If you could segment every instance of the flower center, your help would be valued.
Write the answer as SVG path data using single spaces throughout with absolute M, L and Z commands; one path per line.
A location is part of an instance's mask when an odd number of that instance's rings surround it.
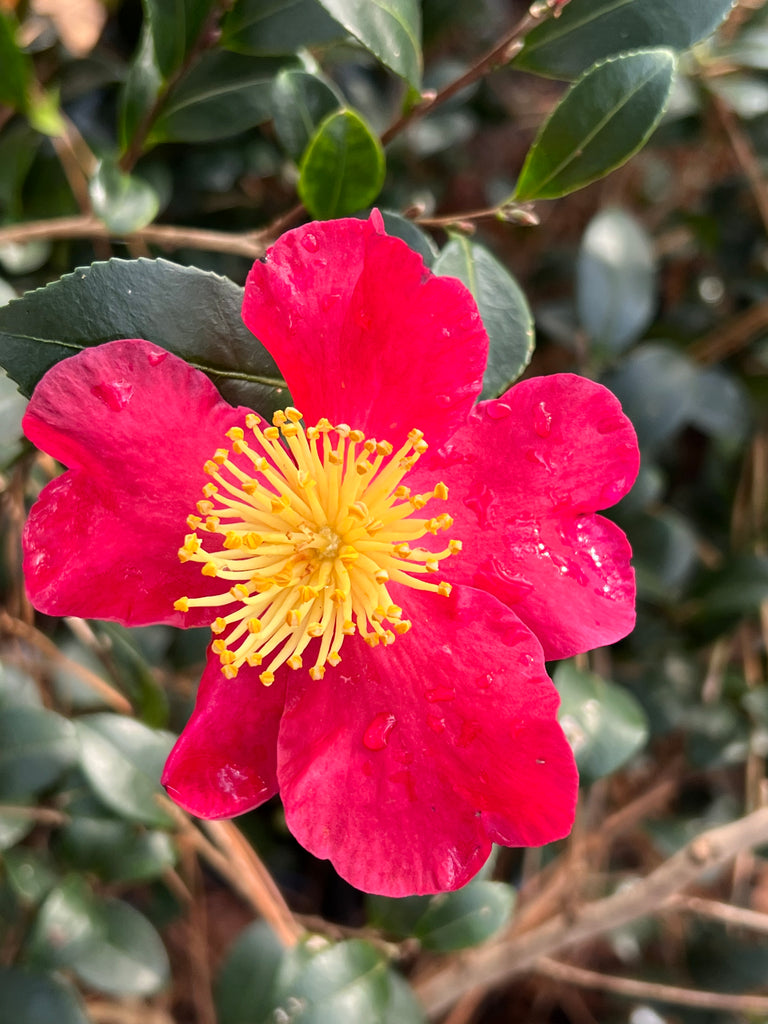
M 431 551 L 411 543 L 450 528 L 454 520 L 445 512 L 427 520 L 413 516 L 432 499 L 447 499 L 447 487 L 440 481 L 430 493 L 414 494 L 400 482 L 427 448 L 421 431 L 413 430 L 397 453 L 389 442 L 367 439 L 361 431 L 323 419 L 304 430 L 300 411 L 290 408 L 275 413 L 272 426 L 262 429 L 259 417 L 250 414 L 245 420 L 257 443 L 252 448 L 240 427 L 228 430 L 234 462 L 228 449 L 219 449 L 203 468 L 212 477 L 188 522 L 192 530 L 179 552 L 179 560 L 202 562 L 202 574 L 227 582 L 224 592 L 199 598 L 180 597 L 173 606 L 184 613 L 192 606 L 210 606 L 223 612 L 211 624 L 214 634 L 227 634 L 212 643 L 226 676 L 233 678 L 244 663 L 255 667 L 269 660 L 259 679 L 266 685 L 273 683 L 275 669 L 284 663 L 297 670 L 311 641 L 319 640 L 309 675 L 320 680 L 327 665 L 337 666 L 344 638 L 358 632 L 369 645 L 390 644 L 412 626 L 388 591 L 389 582 L 448 596 L 451 584 L 426 578 L 439 572 L 440 561 L 461 549 L 461 541 L 451 540 L 443 550 Z M 220 536 L 215 550 L 207 550 L 202 540 L 206 533 Z

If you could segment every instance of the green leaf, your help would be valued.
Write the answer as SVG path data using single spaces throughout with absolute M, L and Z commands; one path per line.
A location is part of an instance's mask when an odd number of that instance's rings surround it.
M 30 908 L 39 905 L 58 882 L 58 877 L 52 865 L 52 860 L 47 850 L 34 850 L 25 848 L 8 851 L 3 858 L 8 884 L 21 903 Z
M 514 279 L 488 250 L 462 236 L 456 236 L 445 246 L 433 267 L 434 273 L 459 278 L 473 294 L 489 338 L 489 354 L 483 384 L 482 399 L 497 397 L 520 375 L 530 360 L 534 346 L 534 329 L 533 318 L 522 290 Z
M 172 734 L 150 729 L 139 722 L 116 714 L 98 713 L 79 718 L 75 724 L 80 742 L 80 760 L 83 771 L 93 791 L 106 806 L 119 815 L 129 820 L 160 827 L 168 827 L 174 822 L 158 802 L 157 796 L 161 794 L 160 779 L 165 761 L 175 738 Z
M 733 7 L 734 0 L 600 0 L 570 0 L 557 19 L 548 19 L 527 35 L 524 47 L 514 62 L 517 67 L 537 73 L 562 78 L 575 78 L 594 63 L 618 52 L 644 48 L 664 47 L 679 51 L 685 50 L 712 33 Z
M 417 0 L 318 0 L 325 9 L 384 64 L 405 80 L 415 89 L 420 89 L 422 67 L 420 6 Z
M 27 956 L 32 965 L 50 968 L 71 967 L 81 951 L 102 939 L 104 931 L 92 890 L 80 876 L 70 875 L 51 890 L 40 907 L 27 947 Z
M 247 1024 L 269 1020 L 275 1003 L 274 992 L 285 951 L 275 936 L 274 931 L 262 921 L 257 921 L 242 931 L 227 954 L 217 978 L 214 993 L 219 1024 Z
M 383 150 L 378 139 L 360 115 L 351 110 L 342 110 L 331 114 L 322 121 L 315 132 L 302 160 L 298 185 L 299 196 L 311 215 L 319 219 L 332 219 L 350 214 L 370 204 L 380 192 L 385 176 L 385 160 Z
M 136 636 L 132 631 L 115 622 L 100 622 L 92 624 L 96 634 L 104 637 L 110 646 L 114 671 L 122 691 L 128 695 L 140 718 L 145 724 L 156 727 L 162 727 L 167 723 L 168 711 L 168 699 L 166 691 L 158 682 L 144 655 L 135 644 Z
M 0 851 L 9 851 L 30 833 L 35 826 L 34 816 L 30 814 L 24 814 L 22 808 L 22 813 L 15 814 L 11 811 L 0 813 Z M 7 807 L 9 801 L 5 801 Z
M 207 142 L 238 134 L 266 121 L 272 116 L 272 82 L 276 73 L 284 66 L 284 61 L 268 58 L 259 58 L 219 51 L 206 54 L 169 94 L 148 136 L 148 145 L 164 142 Z
M 287 401 L 284 385 L 270 356 L 243 324 L 240 316 L 243 290 L 224 277 L 161 260 L 138 259 L 134 261 L 112 260 L 83 268 L 0 308 L 0 362 L 27 397 L 50 366 L 82 349 L 118 338 L 142 338 L 169 350 L 208 374 L 229 402 L 247 404 L 266 415 Z
M 655 601 L 663 606 L 678 603 L 681 589 L 687 581 L 696 565 L 698 540 L 688 520 L 672 510 L 661 508 L 632 518 L 630 529 L 638 592 L 643 598 Z
M 33 75 L 33 68 L 31 58 L 21 50 L 17 43 L 18 22 L 12 13 L 0 9 L 0 69 L 0 105 L 6 105 L 15 110 L 26 110 L 29 98 L 28 93 Z
M 90 1024 L 73 989 L 62 979 L 45 973 L 16 968 L 0 967 L 0 991 L 2 995 L 2 1004 L 0 1008 L 0 1024 L 37 1024 L 54 1021 L 58 1024 Z
M 619 209 L 606 209 L 597 214 L 590 222 L 582 239 L 576 266 L 577 277 L 576 290 L 577 305 L 580 322 L 596 346 L 611 353 L 622 351 L 640 337 L 651 321 L 656 304 L 656 269 L 652 242 L 640 223 L 629 214 Z
M 120 98 L 118 127 L 121 150 L 126 152 L 134 136 L 156 101 L 162 85 L 162 75 L 156 62 L 152 37 L 146 23 L 141 38 L 128 72 Z
M 213 7 L 214 0 L 142 0 L 151 33 L 157 64 L 164 77 L 167 78 L 180 67 L 197 41 L 206 20 Z
M 8 377 L 4 371 L 0 370 L 0 470 L 8 465 L 22 450 L 22 435 L 21 421 L 28 402 L 19 392 L 14 382 Z
M 139 177 L 123 173 L 115 163 L 103 159 L 99 164 L 94 175 L 89 184 L 89 191 L 94 214 L 104 222 L 111 232 L 119 234 L 127 234 L 137 230 L 152 222 L 159 210 L 159 198 L 150 184 Z
M 735 620 L 747 616 L 757 616 L 761 605 L 768 599 L 768 556 L 743 554 L 730 556 L 723 568 L 707 574 L 698 585 L 693 595 L 693 605 L 697 619 L 702 621 L 721 620 Z
M 511 887 L 501 882 L 475 880 L 456 891 L 432 897 L 425 912 L 416 924 L 414 934 L 421 939 L 424 948 L 438 952 L 447 952 L 478 945 L 493 936 L 509 922 L 515 900 L 515 892 Z
M 277 137 L 288 154 L 295 160 L 300 160 L 318 126 L 326 116 L 342 106 L 343 100 L 333 85 L 321 77 L 302 70 L 287 69 L 280 72 L 274 80 L 272 94 L 274 127 Z
M 581 671 L 571 662 L 560 662 L 552 678 L 561 696 L 560 723 L 573 749 L 580 772 L 590 780 L 597 779 L 609 774 L 627 762 L 646 742 L 648 735 L 648 723 L 643 709 L 629 692 L 593 673 Z
M 256 56 L 293 54 L 301 48 L 330 42 L 342 38 L 345 34 L 344 29 L 314 0 L 239 0 L 223 22 L 221 44 L 227 49 Z
M 73 724 L 55 712 L 40 708 L 20 707 L 4 708 L 0 713 L 0 798 L 4 800 L 39 792 L 46 789 L 56 781 L 66 769 L 77 762 L 77 740 Z
M 545 122 L 527 155 L 512 200 L 518 202 L 566 195 L 605 175 L 625 162 L 646 142 L 662 116 L 670 93 L 675 67 L 675 58 L 671 51 L 659 49 L 624 54 L 593 66 L 569 90 Z
M 57 848 L 74 869 L 95 873 L 106 882 L 134 882 L 157 878 L 174 865 L 177 858 L 172 840 L 166 832 L 148 831 L 122 821 L 101 817 L 77 816 L 59 831 Z

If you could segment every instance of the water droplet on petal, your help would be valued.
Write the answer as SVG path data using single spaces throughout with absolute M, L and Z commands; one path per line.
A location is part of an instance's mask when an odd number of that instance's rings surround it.
M 623 417 L 618 415 L 612 415 L 603 417 L 597 421 L 596 426 L 598 432 L 603 435 L 611 433 L 623 427 L 625 421 Z
M 394 714 L 387 712 L 379 712 L 371 721 L 365 731 L 363 738 L 364 745 L 371 751 L 376 751 L 384 749 L 387 745 L 389 736 L 396 724 L 396 718 Z
M 455 697 L 455 688 L 444 686 L 438 686 L 426 691 L 425 695 L 426 699 L 431 702 L 443 702 L 452 701 Z
M 134 388 L 132 383 L 124 380 L 105 382 L 92 387 L 92 393 L 102 401 L 114 412 L 120 412 L 124 410 L 131 400 Z
M 338 301 L 340 297 L 338 294 L 328 293 L 320 297 L 320 307 L 322 312 L 328 312 Z
M 549 472 L 552 472 L 552 466 L 543 454 L 535 449 L 531 448 L 526 450 L 525 455 L 526 460 L 533 463 L 537 463 Z
M 389 780 L 393 782 L 399 783 L 405 786 L 408 798 L 410 802 L 415 802 L 416 796 L 414 781 L 412 773 L 409 769 L 403 769 L 388 776 Z
M 534 429 L 537 435 L 543 438 L 549 437 L 551 431 L 552 415 L 546 408 L 543 402 L 540 402 L 534 410 L 533 417 L 533 423 Z
M 302 246 L 307 252 L 312 253 L 316 252 L 319 247 L 318 239 L 313 233 L 307 232 L 302 236 L 301 241 Z
M 505 403 L 500 401 L 496 401 L 485 406 L 485 410 L 488 417 L 494 419 L 502 419 L 508 417 L 511 413 L 511 407 Z
M 163 362 L 167 357 L 169 353 L 164 350 L 156 350 L 155 349 L 148 351 L 147 356 L 150 365 L 156 366 Z
M 442 408 L 447 408 L 453 404 L 453 399 L 450 395 L 444 394 L 439 394 L 435 396 L 435 403 Z
M 462 723 L 459 735 L 456 741 L 457 747 L 464 748 L 470 745 L 477 737 L 481 731 L 479 723 L 467 720 Z
M 489 517 L 489 510 L 494 500 L 494 493 L 484 484 L 477 491 L 464 499 L 464 503 L 477 517 L 479 526 L 484 528 L 488 525 Z
M 446 722 L 444 717 L 432 711 L 427 718 L 427 723 L 434 733 L 439 734 L 445 730 L 446 726 Z
M 478 689 L 487 690 L 492 685 L 494 678 L 493 673 L 485 673 L 477 678 L 476 682 Z

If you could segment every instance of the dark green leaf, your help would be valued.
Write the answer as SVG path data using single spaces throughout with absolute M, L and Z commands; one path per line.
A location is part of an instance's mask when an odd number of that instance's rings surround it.
M 0 469 L 8 465 L 20 453 L 22 446 L 21 440 L 23 435 L 21 427 L 21 421 L 27 402 L 20 394 L 15 383 L 0 369 Z
M 151 185 L 139 177 L 123 173 L 114 162 L 103 160 L 99 165 L 89 184 L 89 191 L 94 214 L 104 222 L 111 232 L 119 234 L 128 234 L 149 224 L 155 217 L 159 208 L 159 199 Z
M 688 520 L 671 510 L 662 509 L 646 513 L 632 519 L 630 527 L 638 591 L 641 596 L 664 605 L 677 600 L 681 588 L 691 575 L 697 560 L 697 538 Z
M 172 825 L 172 820 L 156 799 L 161 793 L 160 778 L 165 760 L 175 738 L 172 734 L 150 729 L 138 722 L 116 714 L 99 713 L 78 718 L 76 725 L 81 747 L 81 766 L 93 790 L 108 808 L 129 820 L 160 827 Z
M 342 110 L 331 114 L 322 121 L 315 132 L 302 160 L 298 185 L 299 196 L 313 217 L 321 219 L 330 219 L 350 214 L 371 203 L 379 193 L 385 177 L 385 158 L 380 142 L 360 115 L 351 110 Z
M 48 974 L 16 968 L 0 967 L 0 990 L 2 997 L 0 1004 L 0 1024 L 42 1024 L 49 1021 L 58 1024 L 90 1024 L 82 1009 L 78 997 L 66 982 L 59 978 Z
M 334 86 L 323 78 L 305 71 L 288 69 L 280 72 L 274 80 L 272 94 L 274 127 L 278 139 L 289 155 L 298 162 L 306 149 L 316 128 L 326 116 L 344 104 Z
M 28 396 L 48 368 L 83 348 L 118 338 L 144 338 L 173 352 L 208 374 L 229 402 L 247 404 L 267 415 L 288 400 L 275 363 L 241 321 L 242 290 L 225 278 L 193 268 L 183 268 L 167 261 L 138 259 L 134 261 L 112 260 L 79 270 L 0 309 L 0 363 Z
M 18 24 L 15 17 L 11 12 L 0 10 L 0 83 L 0 105 L 5 105 L 17 110 L 25 110 L 28 102 L 28 91 L 32 80 L 33 70 L 31 58 L 21 50 L 17 42 Z
M 213 7 L 214 0 L 143 0 L 147 20 L 152 36 L 157 64 L 163 75 L 167 78 L 180 67 L 198 39 L 208 16 Z
M 605 175 L 622 164 L 644 144 L 662 117 L 669 95 L 675 69 L 675 58 L 671 51 L 658 49 L 621 55 L 594 66 L 572 86 L 544 124 L 527 155 L 512 200 L 519 201 L 560 197 L 576 190 Z
M 501 882 L 476 880 L 456 891 L 433 897 L 424 913 L 417 923 L 414 932 L 425 948 L 439 952 L 448 952 L 480 944 L 491 937 L 508 923 L 515 901 L 515 892 L 511 887 Z
M 121 148 L 124 152 L 129 146 L 134 136 L 156 101 L 162 84 L 162 76 L 156 62 L 151 34 L 146 25 L 127 75 L 120 99 L 119 116 L 119 135 Z
M 128 695 L 140 718 L 145 724 L 156 727 L 162 727 L 167 723 L 168 711 L 168 698 L 165 690 L 158 682 L 143 652 L 136 646 L 136 633 L 116 623 L 101 622 L 94 625 L 95 631 L 107 641 L 111 648 L 111 661 L 122 691 Z M 166 641 L 170 642 L 170 637 L 166 637 Z
M 522 69 L 562 78 L 574 78 L 597 61 L 619 52 L 642 48 L 665 47 L 678 51 L 686 50 L 699 40 L 711 34 L 732 8 L 735 0 L 600 0 L 570 0 L 557 19 L 549 19 L 527 35 L 524 48 L 514 61 Z
M 175 864 L 176 854 L 172 840 L 166 833 L 146 830 L 124 822 L 103 817 L 91 817 L 77 816 L 59 831 L 59 850 L 74 868 L 95 873 L 106 882 L 131 882 L 156 878 Z
M 477 303 L 489 340 L 489 352 L 481 398 L 486 399 L 498 396 L 520 375 L 530 360 L 534 346 L 534 329 L 533 318 L 524 295 L 517 283 L 488 250 L 462 236 L 457 236 L 445 246 L 433 267 L 435 273 L 459 278 L 471 291 Z
M 694 393 L 689 413 L 689 422 L 705 434 L 737 442 L 743 439 L 749 425 L 749 403 L 745 390 L 739 379 L 720 367 L 710 367 L 699 372 L 694 383 Z
M 20 902 L 29 907 L 35 907 L 44 899 L 57 883 L 58 879 L 47 850 L 35 850 L 21 848 L 7 851 L 3 858 L 8 883 Z
M 0 709 L 16 706 L 42 708 L 42 701 L 38 684 L 30 674 L 12 665 L 0 663 Z
M 257 1024 L 270 1018 L 275 1002 L 274 993 L 277 982 L 277 977 L 284 955 L 284 949 L 276 938 L 273 930 L 262 921 L 257 921 L 242 931 L 227 955 L 219 973 L 215 989 L 215 999 L 219 1024 Z
M 580 772 L 590 779 L 597 779 L 609 774 L 628 761 L 646 742 L 648 735 L 648 723 L 643 709 L 629 692 L 593 673 L 581 671 L 571 662 L 561 662 L 555 671 L 553 678 L 561 697 L 560 723 L 573 749 Z
M 258 58 L 217 51 L 205 55 L 169 94 L 149 134 L 149 145 L 164 142 L 207 142 L 237 134 L 268 120 L 272 115 L 272 82 L 276 73 L 284 66 L 284 62 L 268 58 Z
M 729 620 L 758 614 L 761 604 L 768 599 L 768 555 L 732 555 L 723 568 L 708 574 L 697 587 L 693 596 L 694 606 L 698 618 L 702 620 Z
M 420 919 L 424 916 L 432 898 L 428 896 L 388 897 L 373 895 L 367 897 L 366 901 L 371 923 L 389 936 L 398 939 L 403 939 L 413 935 Z
M 104 935 L 104 928 L 94 896 L 90 888 L 82 878 L 72 874 L 52 889 L 40 907 L 27 948 L 28 960 L 36 966 L 53 967 L 70 967 L 80 954 L 102 939 Z
M 325 9 L 383 63 L 405 80 L 415 89 L 420 88 L 422 67 L 420 6 L 417 0 L 318 0 Z
M 24 212 L 24 205 L 22 201 L 22 188 L 41 142 L 41 136 L 30 128 L 25 122 L 19 120 L 5 127 L 0 135 L 0 214 L 4 219 L 13 220 L 21 219 Z
M 73 724 L 55 712 L 33 707 L 11 707 L 0 710 L 0 799 L 11 799 L 44 790 L 57 780 L 64 770 L 77 762 L 77 740 Z
M 314 0 L 239 0 L 223 23 L 222 44 L 226 49 L 257 56 L 292 54 L 301 48 L 329 42 L 342 38 L 345 34 L 344 29 Z
M 20 807 L 20 813 L 16 814 L 11 811 L 0 812 L 0 851 L 9 851 L 30 833 L 35 826 L 35 820 L 33 815 L 29 813 L 23 813 L 25 809 Z M 4 802 L 8 807 L 8 801 Z
M 576 265 L 577 276 L 576 295 L 579 320 L 596 347 L 612 353 L 620 352 L 640 337 L 651 321 L 656 301 L 655 259 L 651 240 L 640 223 L 627 213 L 618 209 L 607 209 L 594 216 L 583 237 Z

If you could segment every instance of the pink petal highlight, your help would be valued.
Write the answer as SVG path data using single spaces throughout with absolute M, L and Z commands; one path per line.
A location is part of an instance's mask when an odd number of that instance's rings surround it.
M 280 680 L 268 689 L 259 682 L 257 670 L 244 667 L 233 680 L 223 677 L 218 657 L 209 651 L 207 665 L 201 681 L 195 708 L 186 727 L 169 755 L 162 778 L 163 784 L 174 801 L 194 815 L 208 819 L 236 816 L 258 806 L 277 792 L 276 764 L 277 736 L 285 698 L 285 686 Z
M 458 280 L 434 276 L 402 241 L 384 234 L 380 216 L 375 212 L 367 222 L 354 219 L 310 224 L 284 234 L 252 270 L 247 279 L 243 313 L 245 323 L 267 347 L 284 373 L 295 403 L 311 425 L 324 416 L 334 423 L 346 422 L 372 436 L 398 444 L 412 427 L 423 430 L 431 444 L 441 443 L 464 421 L 481 386 L 488 341 L 471 293 Z
M 356 638 L 344 646 L 341 665 L 315 683 L 296 673 L 288 675 L 289 695 L 280 730 L 278 775 L 288 824 L 296 838 L 317 856 L 330 858 L 339 873 L 358 888 L 391 896 L 442 891 L 463 886 L 485 862 L 493 841 L 538 845 L 566 835 L 572 825 L 577 781 L 571 750 L 554 718 L 559 698 L 544 670 L 541 646 L 517 618 L 489 595 L 463 587 L 449 598 L 397 588 L 398 597 L 415 626 L 391 646 L 370 649 Z
M 223 401 L 209 379 L 180 359 L 143 340 L 125 340 L 87 349 L 53 367 L 36 388 L 23 421 L 24 431 L 34 444 L 68 466 L 70 470 L 47 486 L 30 513 L 24 532 L 24 569 L 28 592 L 35 607 L 48 614 L 106 618 L 132 625 L 161 622 L 183 625 L 208 624 L 211 614 L 192 611 L 186 616 L 173 610 L 173 601 L 184 595 L 191 597 L 207 592 L 206 580 L 178 560 L 177 551 L 184 539 L 187 515 L 194 511 L 206 478 L 202 465 L 222 443 L 227 428 L 242 423 L 246 410 L 236 410 Z

